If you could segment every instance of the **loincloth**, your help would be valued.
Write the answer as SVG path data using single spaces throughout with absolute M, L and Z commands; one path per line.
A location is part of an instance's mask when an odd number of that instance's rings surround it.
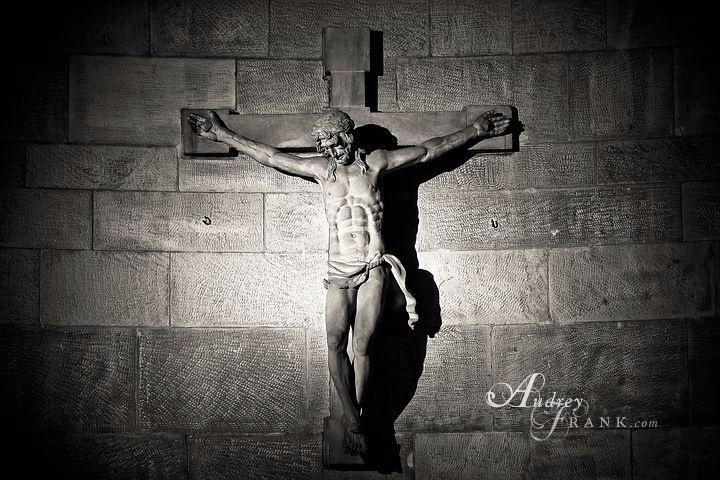
M 393 255 L 387 254 L 379 255 L 369 262 L 358 261 L 349 263 L 334 261 L 328 261 L 328 279 L 324 280 L 325 288 L 333 287 L 339 289 L 359 288 L 368 278 L 371 270 L 385 264 L 389 266 L 392 274 L 394 278 L 404 295 L 406 302 L 406 311 L 409 317 L 408 324 L 412 329 L 419 318 L 415 310 L 416 300 L 407 288 L 405 280 L 406 278 L 406 271 L 399 259 Z

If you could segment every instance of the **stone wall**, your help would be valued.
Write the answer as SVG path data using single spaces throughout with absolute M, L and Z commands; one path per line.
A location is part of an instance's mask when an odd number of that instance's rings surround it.
M 0 98 L 0 217 L 0 417 L 6 454 L 27 469 L 69 473 L 78 478 L 376 478 L 371 474 L 321 471 L 322 418 L 333 408 L 326 370 L 323 320 L 325 227 L 317 185 L 261 167 L 247 158 L 181 158 L 180 107 L 228 107 L 242 113 L 319 113 L 329 100 L 321 59 L 321 28 L 327 26 L 367 26 L 384 33 L 384 74 L 379 81 L 380 111 L 455 110 L 469 104 L 515 104 L 525 127 L 519 153 L 446 160 L 455 170 L 398 179 L 388 201 L 387 222 L 407 228 L 418 266 L 431 275 L 443 325 L 432 339 L 395 331 L 378 334 L 378 356 L 388 361 L 387 392 L 413 367 L 422 369 L 414 395 L 395 422 L 404 470 L 392 478 L 710 478 L 718 468 L 719 415 L 712 391 L 720 367 L 718 309 L 720 229 L 720 82 L 714 20 L 700 4 L 642 0 L 324 1 L 306 0 L 118 0 L 57 3 L 29 11 L 3 43 L 9 50 Z M 529 438 L 529 411 L 494 410 L 485 404 L 485 393 L 495 381 L 516 384 L 535 371 L 547 376 L 546 392 L 571 393 L 589 400 L 591 415 L 658 421 L 660 428 L 581 428 L 543 443 Z

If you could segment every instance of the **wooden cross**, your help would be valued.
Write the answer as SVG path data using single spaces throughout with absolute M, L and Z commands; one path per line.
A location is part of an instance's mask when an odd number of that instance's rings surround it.
M 347 112 L 355 122 L 356 127 L 373 124 L 387 128 L 397 139 L 399 147 L 416 145 L 431 138 L 446 135 L 462 129 L 469 125 L 482 113 L 492 109 L 516 120 L 516 110 L 507 105 L 466 106 L 462 111 L 440 112 L 383 112 L 371 111 L 371 100 L 368 96 L 377 74 L 371 67 L 371 33 L 369 28 L 325 28 L 323 34 L 323 57 L 325 72 L 330 78 L 331 89 L 330 106 L 339 108 Z M 247 138 L 281 149 L 304 150 L 315 150 L 315 143 L 310 131 L 319 114 L 235 114 L 226 109 L 213 109 L 226 123 L 230 129 Z M 187 156 L 219 156 L 231 154 L 228 146 L 221 143 L 212 142 L 195 135 L 189 127 L 187 117 L 191 112 L 207 116 L 208 109 L 182 109 L 181 114 L 183 153 Z M 485 140 L 472 149 L 481 152 L 510 152 L 518 149 L 517 133 Z
M 377 71 L 373 67 L 371 59 L 371 32 L 369 28 L 325 28 L 323 34 L 323 55 L 325 74 L 329 76 L 331 89 L 330 106 L 340 108 L 349 114 L 358 128 L 367 125 L 380 125 L 395 136 L 399 147 L 417 145 L 428 139 L 453 133 L 465 128 L 484 112 L 491 110 L 503 113 L 507 118 L 516 118 L 515 110 L 508 105 L 466 106 L 462 111 L 440 112 L 382 112 L 372 111 L 372 107 L 377 104 L 376 98 L 370 98 L 376 84 Z M 214 109 L 231 130 L 246 138 L 282 149 L 303 150 L 315 150 L 315 141 L 310 132 L 318 117 L 318 113 L 304 114 L 235 114 L 226 109 Z M 323 462 L 326 468 L 353 469 L 362 469 L 367 466 L 362 458 L 344 453 L 344 430 L 339 420 L 331 415 L 325 419 L 323 435 Z M 228 145 L 207 140 L 193 133 L 187 121 L 190 112 L 208 116 L 208 110 L 183 109 L 181 113 L 183 150 L 185 156 L 212 156 L 231 155 Z M 478 144 L 478 151 L 491 152 L 510 152 L 517 143 L 517 134 L 486 139 Z

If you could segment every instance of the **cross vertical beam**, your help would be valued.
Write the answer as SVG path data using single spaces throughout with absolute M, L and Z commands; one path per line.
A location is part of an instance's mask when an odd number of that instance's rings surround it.
M 371 41 L 369 28 L 326 28 L 323 32 L 323 60 L 326 75 L 330 75 L 330 106 L 334 107 L 367 108 L 372 106 L 368 95 L 368 88 L 372 83 L 372 76 L 370 56 Z
M 370 110 L 377 105 L 377 71 L 373 71 L 371 44 L 372 35 L 369 28 L 325 28 L 323 34 L 323 57 L 325 74 L 330 77 L 331 90 L 329 102 L 330 106 L 347 110 L 358 127 L 369 124 L 379 125 L 388 129 L 396 138 L 399 147 L 416 145 L 428 139 L 453 133 L 471 124 L 479 115 L 488 110 L 494 110 L 517 121 L 517 111 L 508 105 L 467 106 L 460 111 L 444 112 L 379 112 Z M 318 119 L 318 113 L 288 114 L 236 114 L 223 107 L 211 109 L 220 115 L 231 130 L 247 138 L 281 149 L 314 150 L 315 145 L 310 133 L 313 123 Z M 190 113 L 198 113 L 208 117 L 208 109 L 181 109 L 181 115 L 183 152 L 184 156 L 227 156 L 233 154 L 226 145 L 210 141 L 194 134 L 189 127 L 187 119 Z M 518 134 L 486 139 L 470 150 L 479 152 L 505 153 L 519 150 Z

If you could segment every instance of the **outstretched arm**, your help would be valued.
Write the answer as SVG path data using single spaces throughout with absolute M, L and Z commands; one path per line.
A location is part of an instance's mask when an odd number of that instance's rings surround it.
M 413 165 L 429 162 L 451 151 L 464 146 L 475 143 L 481 140 L 502 135 L 509 133 L 508 128 L 511 120 L 502 114 L 491 110 L 480 115 L 473 124 L 460 131 L 441 137 L 433 138 L 424 142 L 417 146 L 400 149 L 388 152 L 386 156 L 386 170 L 391 171 Z
M 224 143 L 264 165 L 278 169 L 291 174 L 314 178 L 321 178 L 324 173 L 325 165 L 316 158 L 303 158 L 284 153 L 271 146 L 248 139 L 230 130 L 215 112 L 210 111 L 210 119 L 197 114 L 191 113 L 187 120 L 195 134 L 212 141 Z

